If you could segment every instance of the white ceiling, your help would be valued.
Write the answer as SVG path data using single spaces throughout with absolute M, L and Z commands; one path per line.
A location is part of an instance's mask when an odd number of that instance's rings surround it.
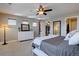
M 3 13 L 14 14 L 15 15 L 24 16 L 32 18 L 37 18 L 41 19 L 39 18 L 53 17 L 67 14 L 77 12 L 79 11 L 79 4 L 77 3 L 42 3 L 42 5 L 43 5 L 47 8 L 52 8 L 53 10 L 54 11 L 47 12 L 47 16 L 41 15 L 43 16 L 37 16 L 36 14 L 36 10 L 39 6 L 41 4 L 37 3 L 13 3 L 10 5 L 7 3 L 0 3 L 0 12 Z

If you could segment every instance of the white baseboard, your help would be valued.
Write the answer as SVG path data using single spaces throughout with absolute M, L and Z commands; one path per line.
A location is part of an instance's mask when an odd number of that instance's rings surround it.
M 19 40 L 10 40 L 12 41 L 7 41 L 7 43 L 17 42 Z M 0 44 L 3 44 L 3 42 L 0 42 Z

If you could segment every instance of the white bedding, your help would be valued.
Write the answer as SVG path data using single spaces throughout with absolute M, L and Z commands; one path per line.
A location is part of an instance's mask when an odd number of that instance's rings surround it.
M 59 35 L 50 35 L 48 36 L 38 37 L 33 40 L 33 43 L 39 46 L 40 46 L 40 45 L 43 39 L 44 40 L 51 38 L 58 36 Z
M 79 31 L 75 30 L 70 32 L 66 35 L 66 36 L 64 40 L 68 40 Z
M 36 54 L 38 56 L 48 56 L 48 55 L 39 49 L 37 48 L 36 48 L 32 50 L 34 54 Z
M 75 45 L 79 44 L 79 32 L 78 32 L 74 35 L 72 35 L 74 36 L 70 38 L 69 41 L 69 45 Z
M 49 35 L 49 36 L 37 37 L 34 39 L 32 43 L 33 43 L 39 46 L 38 48 L 36 48 L 32 49 L 32 52 L 36 54 L 38 56 L 48 56 L 48 55 L 44 53 L 44 52 L 40 50 L 40 43 L 41 45 L 42 40 L 44 40 L 56 37 L 57 36 L 59 35 Z

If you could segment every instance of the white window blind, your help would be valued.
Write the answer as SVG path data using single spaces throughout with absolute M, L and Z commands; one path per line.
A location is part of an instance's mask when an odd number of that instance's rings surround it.
M 8 25 L 16 25 L 16 20 L 14 19 L 9 18 L 8 21 Z

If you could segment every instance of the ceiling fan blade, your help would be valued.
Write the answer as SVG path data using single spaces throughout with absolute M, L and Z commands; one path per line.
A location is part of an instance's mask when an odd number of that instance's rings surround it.
M 44 12 L 52 11 L 52 9 L 46 9 L 48 10 L 44 10 Z
M 46 15 L 48 14 L 44 13 L 42 14 Z
M 48 14 L 44 13 L 42 14 L 46 15 Z M 38 15 L 39 15 L 39 13 L 35 14 Z
M 39 15 L 39 13 L 35 14 L 38 15 Z

